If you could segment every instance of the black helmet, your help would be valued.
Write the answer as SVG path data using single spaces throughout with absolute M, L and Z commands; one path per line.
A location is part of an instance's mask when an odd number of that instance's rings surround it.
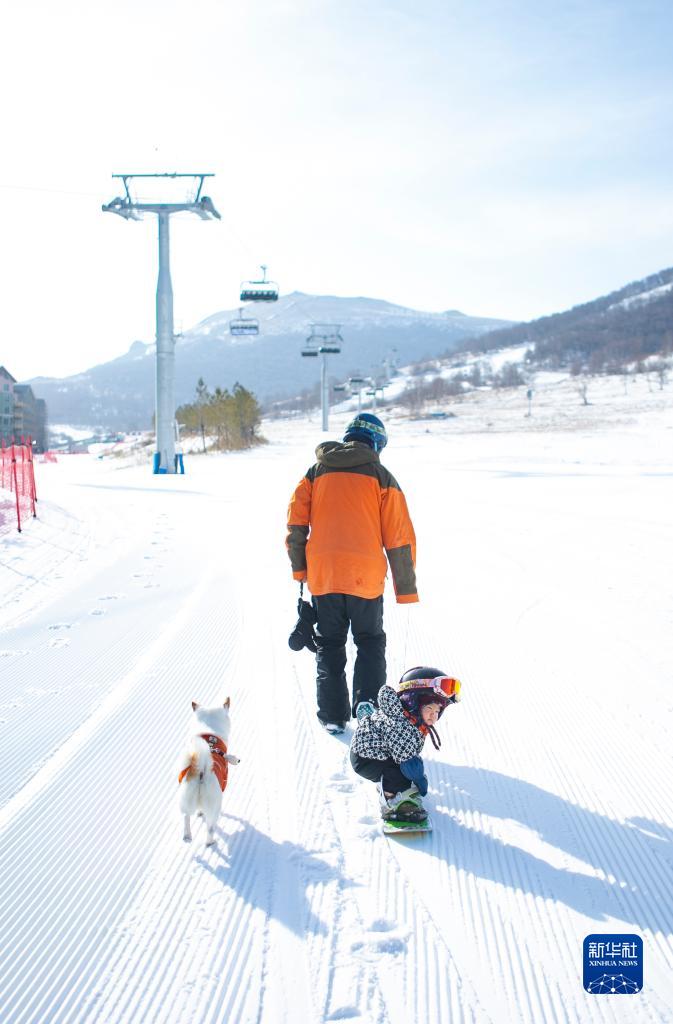
M 449 676 L 441 670 L 427 666 L 417 666 L 403 673 L 397 687 L 397 692 L 400 700 L 405 708 L 413 714 L 418 714 L 419 707 L 426 703 L 438 703 L 440 707 L 439 718 L 448 705 L 454 703 L 460 699 L 461 684 L 459 680 Z

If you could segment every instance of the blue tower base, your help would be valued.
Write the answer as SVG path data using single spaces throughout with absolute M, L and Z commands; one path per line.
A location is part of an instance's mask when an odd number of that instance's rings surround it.
M 160 452 L 155 452 L 153 456 L 153 474 L 167 474 L 169 468 L 161 466 L 161 456 Z M 183 453 L 176 453 L 174 457 L 174 473 L 184 475 L 184 462 Z

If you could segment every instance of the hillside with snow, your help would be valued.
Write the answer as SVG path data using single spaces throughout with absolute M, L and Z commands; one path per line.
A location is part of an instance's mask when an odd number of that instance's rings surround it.
M 673 350 L 673 268 L 667 268 L 606 295 L 563 312 L 489 332 L 461 347 L 475 351 L 487 352 L 505 347 L 526 345 L 528 363 L 538 368 L 570 370 L 593 373 L 618 372 L 656 356 L 667 359 Z
M 151 476 L 147 456 L 67 457 L 37 466 L 38 518 L 19 535 L 0 537 L 0 936 L 0 1018 L 4 1024 L 314 1024 L 335 1020 L 377 1024 L 673 1024 L 673 799 L 671 787 L 673 600 L 666 566 L 673 564 L 672 386 L 638 378 L 595 378 L 584 401 L 568 374 L 538 378 L 530 408 L 525 389 L 474 390 L 455 403 L 453 417 L 412 419 L 399 405 L 384 412 L 391 441 L 382 458 L 404 488 L 417 532 L 420 604 L 399 606 L 385 593 L 389 681 L 416 663 L 434 663 L 463 680 L 463 699 L 440 720 L 441 750 L 425 749 L 433 833 L 416 837 L 382 837 L 374 788 L 353 775 L 347 758 L 350 735 L 329 737 L 315 719 L 314 657 L 287 647 L 297 594 L 283 545 L 286 504 L 322 436 L 319 417 L 264 422 L 268 445 L 231 455 L 186 456 L 186 476 Z M 177 805 L 177 768 L 193 700 L 213 702 L 232 699 L 231 750 L 242 762 L 231 770 L 214 848 L 206 848 L 201 826 L 185 845 Z M 644 943 L 644 989 L 634 994 L 588 994 L 582 982 L 582 941 L 594 934 L 638 934 Z M 332 415 L 330 436 L 339 436 L 352 412 L 345 407 Z

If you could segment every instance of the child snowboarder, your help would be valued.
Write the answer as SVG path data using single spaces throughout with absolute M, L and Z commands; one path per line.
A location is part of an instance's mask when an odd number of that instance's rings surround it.
M 378 697 L 379 709 L 375 710 L 371 704 L 358 706 L 358 724 L 351 744 L 350 757 L 353 770 L 362 777 L 378 784 L 382 819 L 397 825 L 421 825 L 427 822 L 427 813 L 420 799 L 427 794 L 428 783 L 420 754 L 427 735 L 431 737 L 434 747 L 439 750 L 440 742 L 435 726 L 446 707 L 460 699 L 461 682 L 432 667 L 420 666 L 406 671 L 401 678 L 396 690 L 386 684 L 380 689 Z

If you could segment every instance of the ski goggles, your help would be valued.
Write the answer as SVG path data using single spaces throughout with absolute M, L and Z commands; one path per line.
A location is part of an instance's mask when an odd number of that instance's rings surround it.
M 357 429 L 362 430 L 378 435 L 379 439 L 387 441 L 387 434 L 383 424 L 371 422 L 371 420 L 362 418 L 358 416 L 348 425 L 348 431 Z
M 418 679 L 405 681 L 398 686 L 398 693 L 402 693 L 414 689 L 432 690 L 447 703 L 454 703 L 460 700 L 461 686 L 461 682 L 457 679 L 451 677 L 439 676 L 432 679 Z

